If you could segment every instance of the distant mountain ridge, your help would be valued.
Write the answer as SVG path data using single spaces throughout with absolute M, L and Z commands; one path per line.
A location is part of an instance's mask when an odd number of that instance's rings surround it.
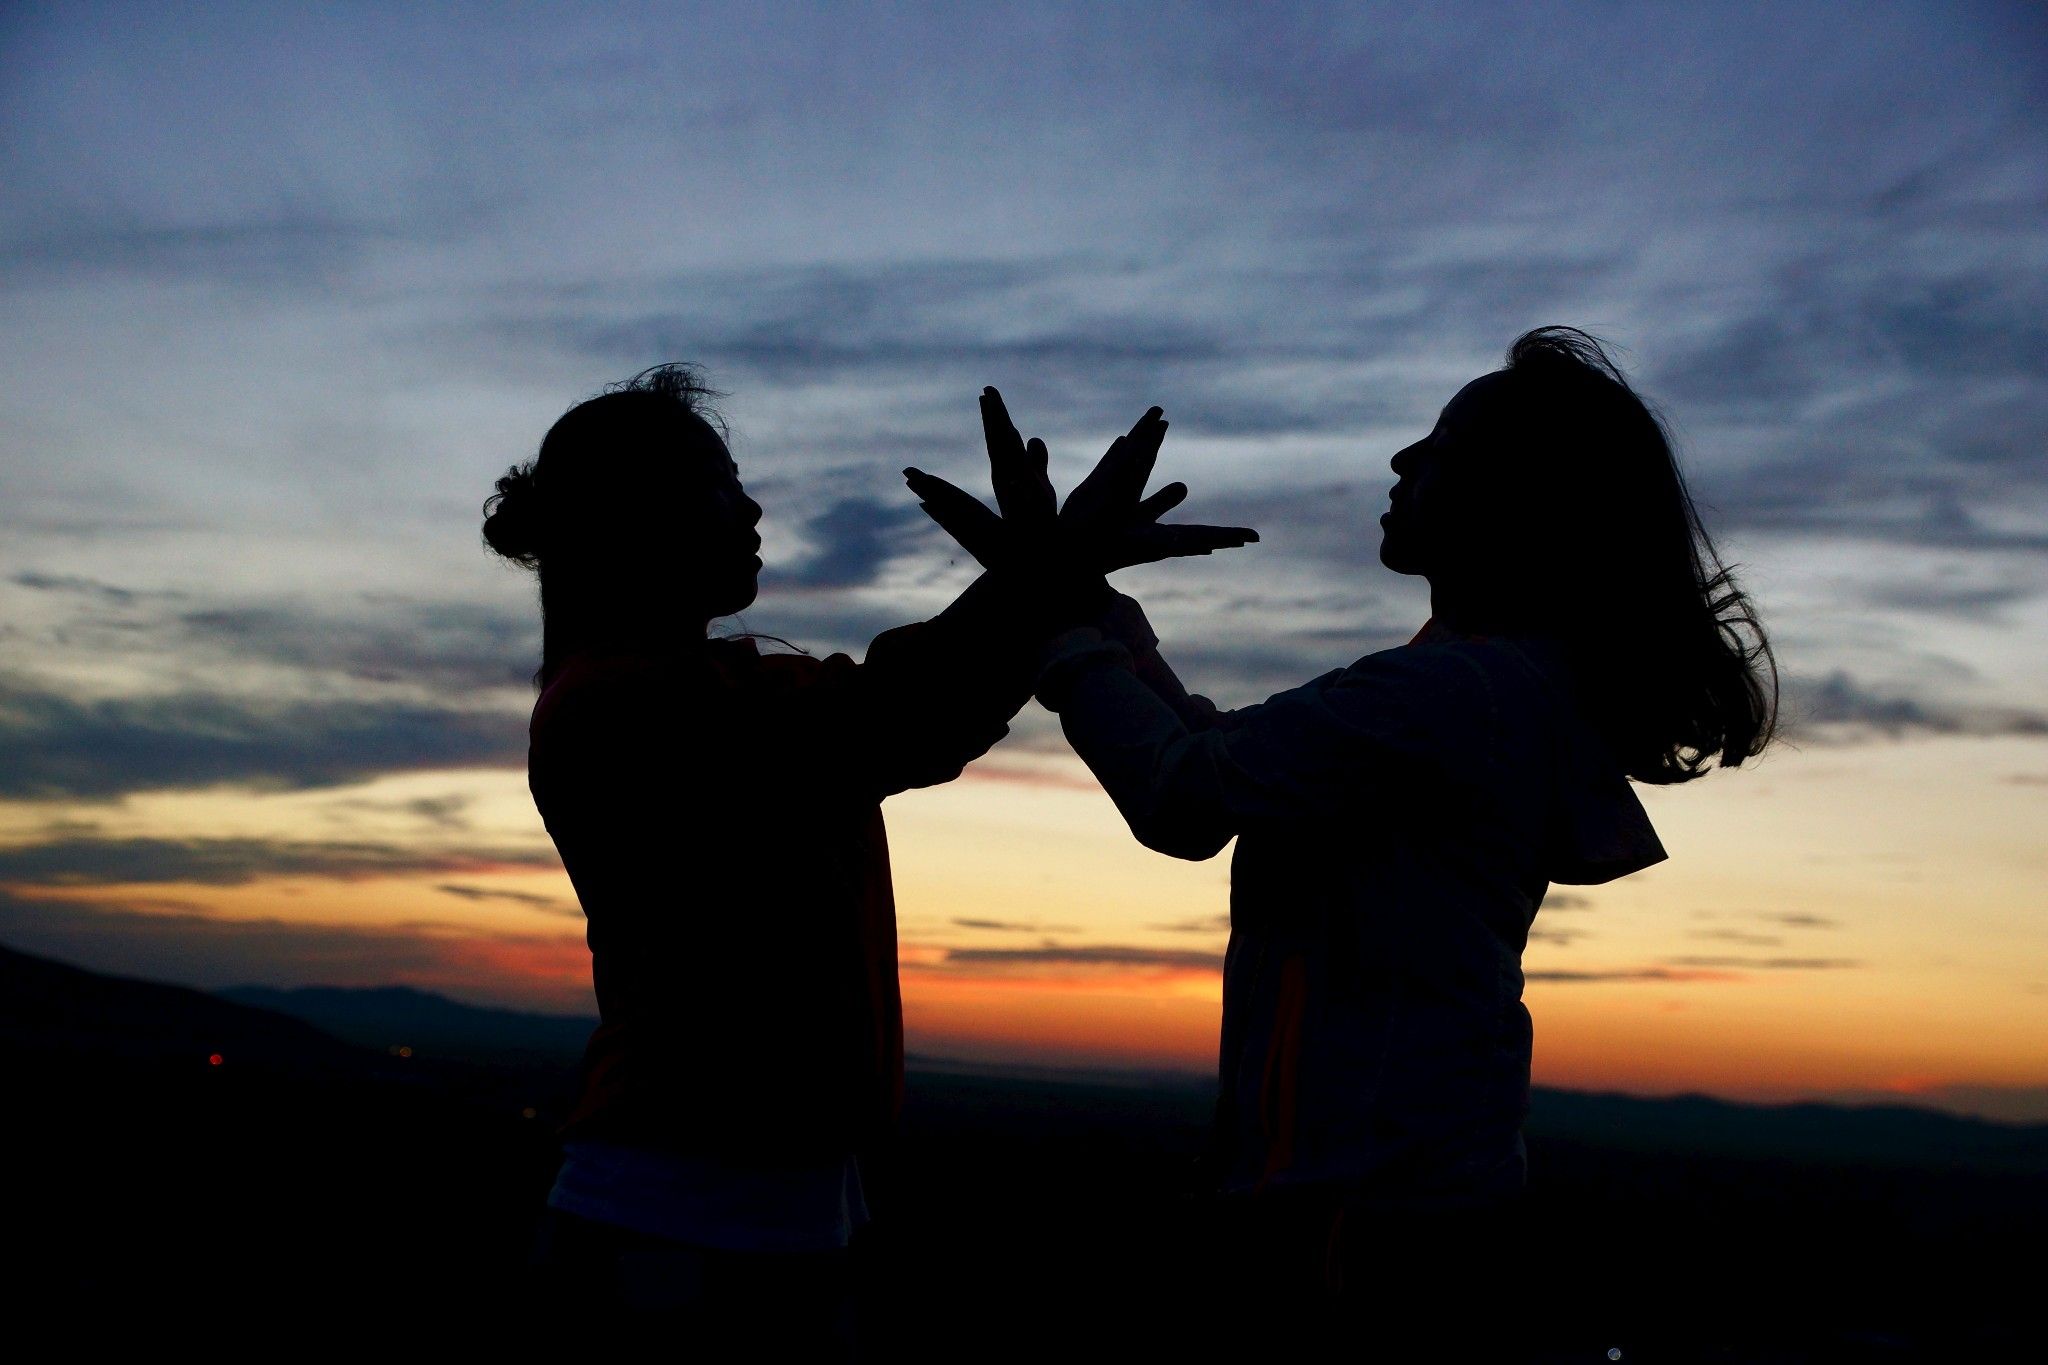
M 1661 1098 L 1540 1088 L 1534 1091 L 1528 1128 L 1533 1142 L 1572 1142 L 1650 1151 L 1902 1166 L 1958 1166 L 2024 1172 L 2048 1171 L 2048 1126 L 2002 1124 L 1909 1105 L 1849 1106 L 1821 1103 L 1757 1105 L 1692 1094 Z M 596 1020 L 471 1006 L 409 987 L 277 989 L 241 986 L 222 993 L 234 1000 L 295 1016 L 341 1038 L 380 1050 L 406 1044 L 428 1055 L 487 1062 L 574 1066 Z M 1205 1114 L 1211 1087 L 1206 1078 L 1134 1071 L 1101 1072 L 1022 1064 L 973 1063 L 915 1055 L 907 1063 L 912 1074 L 930 1081 L 984 1079 L 989 1085 L 1038 1090 L 1084 1107 L 1091 1091 L 1148 1089 L 1180 1097 L 1192 1114 Z
M 358 1070 L 397 1047 L 410 1048 L 419 1059 L 517 1068 L 522 1074 L 563 1076 L 576 1065 L 595 1019 L 477 1007 L 409 987 L 281 989 L 246 985 L 217 993 L 100 974 L 0 947 L 0 1051 L 152 1059 L 204 1069 L 216 1053 L 233 1066 L 255 1061 L 290 1070 Z M 2048 1170 L 2048 1125 L 2007 1125 L 1912 1106 L 1852 1107 L 1820 1103 L 1760 1107 L 1700 1095 L 1654 1098 L 1538 1088 L 1528 1127 L 1533 1147 L 1565 1145 L 1630 1151 L 1805 1161 L 1871 1166 L 1991 1170 L 2037 1177 Z M 1109 1092 L 1152 1093 L 1191 1122 L 1202 1122 L 1209 1100 L 1207 1081 L 1113 1072 L 1097 1079 L 1084 1072 L 912 1058 L 914 1104 L 919 1091 L 1035 1095 L 1042 1104 L 1077 1112 L 1116 1105 Z
M 188 1065 L 194 1069 L 256 1062 L 285 1067 L 355 1067 L 365 1054 L 299 1018 L 223 999 L 195 989 L 137 979 L 109 976 L 0 947 L 0 1048 L 17 1048 L 42 1056 L 58 1053 Z
M 403 986 L 364 988 L 322 987 L 276 988 L 248 985 L 217 991 L 225 999 L 295 1017 L 341 1039 L 382 1051 L 405 1047 L 416 1055 L 503 1064 L 575 1064 L 598 1021 L 592 1017 L 550 1015 L 468 1005 L 434 993 Z
M 534 1321 L 527 1262 L 535 1217 L 560 1165 L 555 1135 L 575 1078 L 565 1061 L 497 1066 L 436 1051 L 481 1030 L 494 1048 L 561 1047 L 589 1021 L 480 1009 L 412 990 L 238 991 L 239 996 L 348 1019 L 360 1047 L 273 1010 L 160 983 L 110 977 L 0 948 L 0 1050 L 16 1121 L 0 1126 L 0 1158 L 25 1176 L 10 1202 L 10 1230 L 32 1251 L 13 1272 L 16 1297 L 56 1321 L 97 1324 L 115 1303 L 158 1344 L 182 1312 L 214 1340 L 226 1308 L 276 1341 L 298 1340 L 309 1323 L 374 1320 L 395 1338 L 417 1332 L 423 1310 L 460 1332 Z M 2035 1246 L 2048 1219 L 2048 1126 L 2010 1127 L 1905 1107 L 1871 1110 L 1538 1091 L 1530 1124 L 1532 1275 L 1550 1339 L 1561 1346 L 1640 1339 L 1629 1359 L 2021 1360 L 2037 1333 Z M 1194 1078 L 1002 1069 L 917 1059 L 898 1148 L 887 1163 L 891 1282 L 888 1359 L 949 1361 L 995 1322 L 1014 1332 L 1020 1295 L 1063 1314 L 1028 1357 L 1096 1358 L 1073 1345 L 1138 1301 L 1164 1305 L 1126 1355 L 1155 1354 L 1160 1323 L 1202 1325 L 1209 1311 L 1186 1264 L 1191 1164 L 1203 1147 L 1213 1088 Z

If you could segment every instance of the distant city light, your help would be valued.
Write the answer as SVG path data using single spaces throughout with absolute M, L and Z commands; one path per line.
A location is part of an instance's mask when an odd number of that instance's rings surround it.
M 396 1057 L 407 1058 L 413 1055 L 413 1049 L 407 1045 L 394 1045 L 387 1047 L 388 1054 Z
M 537 1118 L 537 1109 L 533 1107 L 529 1106 L 522 1109 L 521 1114 L 524 1119 L 531 1120 Z
M 209 1066 L 221 1066 L 224 1061 L 224 1056 L 218 1052 L 209 1054 L 208 1059 Z

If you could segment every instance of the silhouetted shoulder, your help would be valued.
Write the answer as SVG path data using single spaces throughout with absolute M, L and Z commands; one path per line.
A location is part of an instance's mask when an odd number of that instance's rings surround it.
M 792 650 L 763 651 L 754 637 L 741 637 L 707 640 L 704 658 L 711 680 L 717 685 L 734 688 L 761 687 L 772 689 L 798 689 L 815 682 L 824 662 L 813 656 Z
M 751 638 L 709 639 L 702 650 L 672 655 L 649 653 L 579 653 L 569 657 L 543 689 L 534 713 L 535 725 L 581 713 L 676 701 L 705 692 L 757 693 L 768 696 L 799 691 L 820 681 L 827 661 L 796 653 L 763 654 Z
M 1560 649 L 1547 641 L 1523 638 L 1459 636 L 1432 628 L 1411 643 L 1365 656 L 1329 678 L 1325 691 L 1331 705 L 1345 712 L 1371 716 L 1375 728 L 1394 736 L 1406 728 L 1436 734 L 1430 745 L 1445 749 L 1460 747 L 1459 741 L 1481 738 L 1481 731 L 1506 726 L 1576 724 L 1568 669 Z
M 1384 756 L 1401 756 L 1433 768 L 1453 763 L 1460 752 L 1483 752 L 1500 718 L 1499 695 L 1505 669 L 1483 643 L 1446 640 L 1413 643 L 1370 654 L 1275 701 L 1305 693 L 1334 720 Z
M 1513 802 L 1546 811 L 1541 862 L 1547 880 L 1570 884 L 1600 884 L 1663 861 L 1667 856 L 1612 747 L 1576 693 L 1562 645 L 1544 637 L 1463 637 L 1427 632 L 1418 642 L 1363 659 L 1345 671 L 1341 688 L 1355 689 L 1383 713 L 1399 712 L 1411 748 L 1434 750 L 1443 766 Z

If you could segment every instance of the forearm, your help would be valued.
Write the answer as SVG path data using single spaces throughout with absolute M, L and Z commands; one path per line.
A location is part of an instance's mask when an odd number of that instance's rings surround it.
M 1097 609 L 1086 581 L 1047 592 L 1016 575 L 986 572 L 936 617 L 877 636 L 857 671 L 852 743 L 865 755 L 862 761 L 878 795 L 948 781 L 1007 734 L 1009 721 L 1029 701 L 1051 634 L 1068 618 L 1093 614 Z M 1108 592 L 1097 575 L 1092 582 L 1097 594 Z
M 1216 721 L 1217 709 L 1207 698 L 1187 692 L 1177 675 L 1155 648 L 1133 654 L 1134 675 L 1175 713 L 1185 727 L 1192 731 L 1206 729 Z
M 1190 694 L 1157 649 L 1159 641 L 1139 603 L 1129 596 L 1117 593 L 1095 623 L 1107 638 L 1118 640 L 1130 652 L 1134 675 L 1157 695 L 1191 731 L 1207 728 L 1215 720 L 1216 708 L 1208 699 Z
M 1148 847 L 1180 858 L 1201 859 L 1214 855 L 1233 834 L 1206 737 L 1193 734 L 1172 705 L 1136 675 L 1128 649 L 1092 630 L 1081 630 L 1066 637 L 1040 685 L 1040 699 L 1059 712 L 1067 740 L 1111 798 L 1136 837 Z

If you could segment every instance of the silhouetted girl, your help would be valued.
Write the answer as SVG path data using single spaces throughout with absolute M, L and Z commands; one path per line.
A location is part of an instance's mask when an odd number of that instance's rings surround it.
M 1590 336 L 1547 327 L 1518 339 L 1504 368 L 1461 389 L 1428 436 L 1399 452 L 1380 556 L 1389 569 L 1429 579 L 1434 616 L 1409 645 L 1371 655 L 1258 705 L 1224 713 L 1181 689 L 1134 606 L 1066 637 L 1038 692 L 1142 842 L 1177 858 L 1208 859 L 1235 837 L 1222 1038 L 1217 1177 L 1240 1209 L 1244 1274 L 1268 1276 L 1258 1312 L 1287 1301 L 1302 1315 L 1328 1306 L 1317 1286 L 1339 1289 L 1354 1338 L 1420 1333 L 1403 1348 L 1439 1355 L 1498 1317 L 1524 1266 L 1510 1258 L 1502 1215 L 1521 1191 L 1532 1038 L 1519 959 L 1549 884 L 1605 884 L 1666 857 L 1628 782 L 1678 783 L 1757 755 L 1772 733 L 1776 678 L 1759 621 L 1706 537 L 1659 423 Z
M 601 1024 L 587 1048 L 580 1099 L 564 1130 L 565 1159 L 552 1195 L 547 1261 L 588 1304 L 672 1312 L 693 1341 L 724 1340 L 732 1350 L 829 1354 L 846 1346 L 843 1247 L 867 1215 L 858 1158 L 892 1128 L 903 1078 L 893 899 L 880 800 L 900 790 L 948 781 L 999 738 L 1028 695 L 1050 612 L 1065 598 L 1037 575 L 1027 597 L 999 574 L 985 575 L 937 619 L 881 634 L 864 660 L 760 652 L 751 638 L 707 638 L 707 623 L 749 606 L 757 591 L 760 512 L 704 407 L 706 391 L 686 368 L 664 365 L 576 406 L 551 428 L 535 460 L 510 470 L 486 505 L 485 539 L 496 552 L 538 571 L 545 640 L 529 757 L 531 791 L 585 910 Z

